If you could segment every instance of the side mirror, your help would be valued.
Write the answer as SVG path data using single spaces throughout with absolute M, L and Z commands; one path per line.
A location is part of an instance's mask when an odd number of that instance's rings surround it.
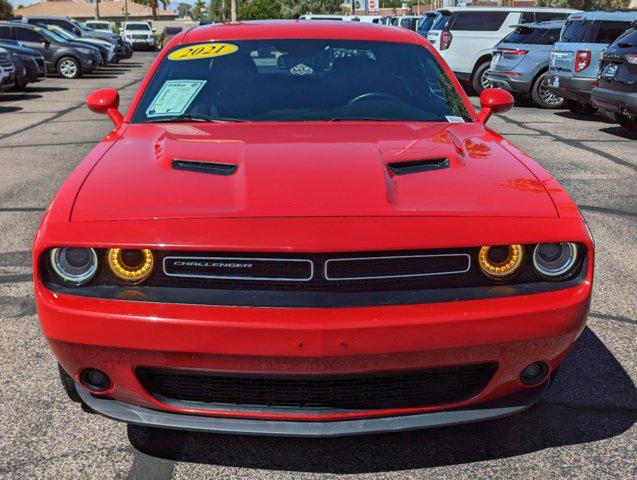
M 493 113 L 501 113 L 510 110 L 514 104 L 514 98 L 508 91 L 496 88 L 486 88 L 481 92 L 480 97 L 481 110 L 478 114 L 478 118 L 481 123 L 485 123 Z
M 93 92 L 87 97 L 86 102 L 87 107 L 93 112 L 107 115 L 117 129 L 123 122 L 123 117 L 118 110 L 119 104 L 119 95 L 117 90 L 113 89 L 101 89 Z

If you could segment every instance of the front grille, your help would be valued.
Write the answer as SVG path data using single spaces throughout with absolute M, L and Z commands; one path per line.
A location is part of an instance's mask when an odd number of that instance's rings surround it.
M 204 404 L 210 408 L 239 407 L 245 410 L 252 408 L 318 410 L 368 410 L 419 407 L 451 403 L 467 400 L 480 392 L 492 378 L 497 368 L 495 363 L 436 368 L 415 371 L 369 374 L 323 375 L 247 375 L 141 368 L 137 369 L 137 375 L 145 389 L 162 403 L 173 403 Z

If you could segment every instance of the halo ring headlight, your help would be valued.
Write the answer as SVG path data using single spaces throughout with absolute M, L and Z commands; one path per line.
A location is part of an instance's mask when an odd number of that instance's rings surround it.
M 519 270 L 523 263 L 524 257 L 524 246 L 517 244 L 512 244 L 499 247 L 491 246 L 482 246 L 478 255 L 478 263 L 483 273 L 488 277 L 499 280 L 507 278 L 511 276 Z
M 553 279 L 566 275 L 576 265 L 578 258 L 578 248 L 576 244 L 571 242 L 561 242 L 559 243 L 543 243 L 536 245 L 533 251 L 533 264 L 534 268 L 538 274 L 546 278 Z
M 154 257 L 150 249 L 132 249 L 112 248 L 107 251 L 107 262 L 112 273 L 116 278 L 129 283 L 139 283 L 145 280 L 152 272 L 154 265 Z
M 55 273 L 64 283 L 80 286 L 87 283 L 94 277 L 98 270 L 99 263 L 97 254 L 93 248 L 60 247 L 51 249 L 49 256 L 49 263 L 52 269 Z

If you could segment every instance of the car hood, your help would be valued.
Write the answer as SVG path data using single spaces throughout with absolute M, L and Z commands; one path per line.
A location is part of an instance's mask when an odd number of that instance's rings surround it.
M 168 218 L 243 217 L 391 216 L 395 215 L 557 217 L 557 211 L 543 184 L 515 157 L 500 144 L 501 139 L 477 123 L 310 123 L 259 123 L 130 125 L 92 170 L 78 193 L 71 217 L 73 221 Z M 234 173 L 218 169 L 216 163 L 236 166 Z

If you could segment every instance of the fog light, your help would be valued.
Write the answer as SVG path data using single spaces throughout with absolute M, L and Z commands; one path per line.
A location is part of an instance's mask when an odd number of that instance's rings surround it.
M 524 258 L 524 249 L 522 245 L 514 244 L 513 245 L 497 246 L 485 246 L 481 247 L 478 257 L 479 265 L 483 273 L 487 276 L 494 279 L 503 279 L 512 275 L 520 269 Z
M 96 393 L 102 393 L 110 389 L 113 384 L 107 374 L 97 369 L 89 368 L 82 371 L 79 378 L 82 385 L 89 390 Z
M 132 249 L 110 248 L 107 253 L 107 261 L 113 275 L 119 279 L 131 283 L 139 283 L 146 279 L 152 273 L 154 262 L 152 251 L 148 249 Z
M 548 365 L 543 362 L 536 362 L 529 365 L 523 369 L 520 375 L 520 380 L 523 384 L 528 385 L 535 385 L 540 383 L 547 377 L 548 371 Z

